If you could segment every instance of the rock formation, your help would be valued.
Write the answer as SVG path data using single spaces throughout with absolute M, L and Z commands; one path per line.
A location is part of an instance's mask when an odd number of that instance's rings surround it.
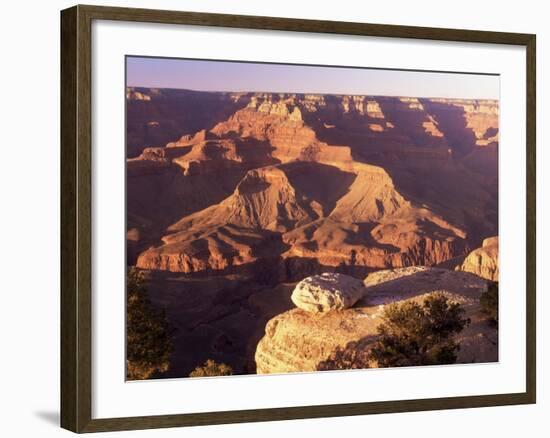
M 498 101 L 285 93 L 208 92 L 134 87 L 127 89 L 127 263 L 148 271 L 152 300 L 166 309 L 179 332 L 171 377 L 181 376 L 209 358 L 229 363 L 236 372 L 255 372 L 254 354 L 261 372 L 284 370 L 310 370 L 340 347 L 355 353 L 358 345 L 367 345 L 379 322 L 378 305 L 361 299 L 354 307 L 315 314 L 292 308 L 291 293 L 297 283 L 310 275 L 337 273 L 365 279 L 372 299 L 416 299 L 435 290 L 436 280 L 452 279 L 440 289 L 463 294 L 459 281 L 483 280 L 461 271 L 442 274 L 436 268 L 427 275 L 407 267 L 419 265 L 433 266 L 464 257 L 486 237 L 498 234 Z M 487 340 L 490 332 L 464 330 L 460 361 L 491 360 L 497 348 Z M 299 304 L 310 309 L 350 306 L 354 299 L 308 293 L 295 297 Z M 405 279 L 417 279 L 410 297 Z M 289 345 L 293 335 L 297 336 L 296 352 Z M 378 283 L 389 286 L 385 292 L 378 289 Z M 433 285 L 420 288 L 420 281 Z
M 498 334 L 495 328 L 490 326 L 480 310 L 479 297 L 486 289 L 487 285 L 486 281 L 472 274 L 427 267 L 410 267 L 391 270 L 379 271 L 369 275 L 364 282 L 366 287 L 363 297 L 354 307 L 337 311 L 322 313 L 307 312 L 299 308 L 293 309 L 281 314 L 270 320 L 266 326 L 265 334 L 257 346 L 255 358 L 257 370 L 259 374 L 293 372 L 318 370 L 321 364 L 330 359 L 339 351 L 344 351 L 351 357 L 360 356 L 377 337 L 377 328 L 382 322 L 382 316 L 385 306 L 392 303 L 400 303 L 410 300 L 421 302 L 429 295 L 435 293 L 444 293 L 451 301 L 460 303 L 466 311 L 466 315 L 472 322 L 458 335 L 457 340 L 461 347 L 458 353 L 458 363 L 483 362 L 490 362 L 498 360 Z
M 308 312 L 327 312 L 346 309 L 353 306 L 357 301 L 363 297 L 365 289 L 361 281 L 346 275 L 334 273 L 323 273 L 323 274 L 311 276 L 304 279 L 297 284 L 291 297 L 293 303 L 299 308 Z
M 384 129 L 395 130 L 398 122 L 403 125 L 396 141 L 406 128 L 413 141 L 423 138 L 424 146 L 434 148 L 448 155 L 449 146 L 435 116 L 426 112 L 428 106 L 442 103 L 406 98 L 389 101 L 387 97 L 366 100 L 360 96 L 347 96 L 337 107 L 330 96 L 315 99 L 311 96 L 258 94 L 247 97 L 246 106 L 212 128 L 185 135 L 163 148 L 146 148 L 139 157 L 128 161 L 130 172 L 158 172 L 161 167 L 178 167 L 185 178 L 204 178 L 208 182 L 211 174 L 230 171 L 241 176 L 232 193 L 219 202 L 205 198 L 206 208 L 192 212 L 171 224 L 161 236 L 163 244 L 148 248 L 137 258 L 137 266 L 146 269 L 164 269 L 185 273 L 209 270 L 229 270 L 259 260 L 260 255 L 274 248 L 273 241 L 279 242 L 279 261 L 289 280 L 300 277 L 300 271 L 315 264 L 333 270 L 343 266 L 368 269 L 437 264 L 467 252 L 470 237 L 464 210 L 451 206 L 421 202 L 416 192 L 409 199 L 401 193 L 386 169 L 357 160 L 354 142 L 349 146 L 331 145 L 318 138 L 328 124 L 315 125 L 308 114 L 324 114 L 337 108 L 348 116 L 376 120 L 391 117 Z M 469 223 L 485 211 L 474 204 L 468 218 Z M 493 225 L 480 216 L 476 230 Z M 420 148 L 415 156 L 424 157 Z
M 457 270 L 473 273 L 483 278 L 493 281 L 499 281 L 499 249 L 498 236 L 484 239 L 481 247 L 474 250 L 466 257 L 462 264 L 455 269 Z
M 127 103 L 127 145 L 127 158 L 137 157 L 145 147 L 164 147 L 167 143 L 175 141 L 184 135 L 193 134 L 198 131 L 211 128 L 219 121 L 225 119 L 237 110 L 246 106 L 248 98 L 238 93 L 218 93 L 198 92 L 190 90 L 157 89 L 133 87 L 127 89 L 126 97 Z
M 144 93 L 137 91 L 133 88 L 128 88 L 126 94 L 126 99 L 131 100 L 150 101 L 152 97 Z

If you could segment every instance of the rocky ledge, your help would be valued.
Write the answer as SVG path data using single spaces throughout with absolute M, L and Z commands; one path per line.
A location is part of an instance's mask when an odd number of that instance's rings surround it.
M 375 272 L 366 277 L 363 288 L 356 288 L 353 280 L 340 275 L 332 284 L 338 283 L 353 287 L 338 295 L 334 291 L 312 294 L 310 284 L 315 284 L 314 290 L 318 290 L 323 282 L 320 278 L 300 283 L 293 296 L 293 300 L 299 307 L 281 314 L 270 320 L 266 326 L 265 334 L 257 346 L 255 357 L 258 374 L 312 371 L 324 369 L 323 364 L 329 363 L 337 352 L 346 351 L 346 357 L 351 358 L 348 368 L 354 368 L 354 357 L 359 358 L 377 338 L 377 328 L 382 322 L 383 311 L 388 304 L 413 300 L 422 303 L 426 297 L 435 293 L 442 293 L 452 301 L 461 303 L 471 322 L 456 338 L 460 346 L 457 363 L 484 362 L 498 361 L 498 333 L 481 312 L 479 298 L 487 287 L 487 281 L 471 273 L 426 267 L 409 267 Z M 340 297 L 330 311 L 321 312 L 314 305 L 314 296 L 318 296 L 324 310 L 329 297 Z M 353 299 L 340 299 L 350 294 L 352 289 L 357 302 L 353 307 Z
M 476 249 L 469 254 L 461 265 L 456 268 L 457 270 L 474 273 L 474 274 L 492 281 L 499 281 L 499 241 L 498 236 L 484 239 L 481 247 Z

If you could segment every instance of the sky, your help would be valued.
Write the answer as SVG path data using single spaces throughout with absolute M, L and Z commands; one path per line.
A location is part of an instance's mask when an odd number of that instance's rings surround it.
M 373 95 L 388 96 L 431 97 L 485 99 L 499 99 L 499 76 L 476 74 L 429 72 L 360 68 L 277 64 L 143 57 L 127 57 L 127 86 L 134 87 L 174 88 L 207 91 L 257 92 L 261 91 L 270 92 Z

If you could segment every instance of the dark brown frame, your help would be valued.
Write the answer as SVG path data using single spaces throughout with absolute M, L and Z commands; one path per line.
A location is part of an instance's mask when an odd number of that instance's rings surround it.
M 280 420 L 478 407 L 536 403 L 536 347 L 535 230 L 536 206 L 535 202 L 536 166 L 535 144 L 536 136 L 536 35 L 525 34 L 341 22 L 155 10 L 86 6 L 80 5 L 61 11 L 61 426 L 75 432 L 89 432 Z M 517 45 L 526 46 L 527 160 L 527 251 L 526 392 L 505 394 L 297 407 L 136 417 L 91 419 L 92 396 L 91 249 L 91 159 L 91 26 L 92 20 L 112 20 L 276 30 L 385 37 Z

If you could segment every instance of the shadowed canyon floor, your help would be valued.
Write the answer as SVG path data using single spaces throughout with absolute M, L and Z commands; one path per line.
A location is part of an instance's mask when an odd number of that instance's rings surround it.
M 422 265 L 467 271 L 494 280 L 498 275 L 498 242 L 483 240 L 498 235 L 498 102 L 489 100 L 423 99 L 400 97 L 202 92 L 183 90 L 132 88 L 127 91 L 127 250 L 128 263 L 147 272 L 151 301 L 162 307 L 177 330 L 170 370 L 160 377 L 184 377 L 207 358 L 230 364 L 235 373 L 256 373 L 256 350 L 269 322 L 293 308 L 290 296 L 296 283 L 309 275 L 338 271 L 362 280 L 371 272 Z

